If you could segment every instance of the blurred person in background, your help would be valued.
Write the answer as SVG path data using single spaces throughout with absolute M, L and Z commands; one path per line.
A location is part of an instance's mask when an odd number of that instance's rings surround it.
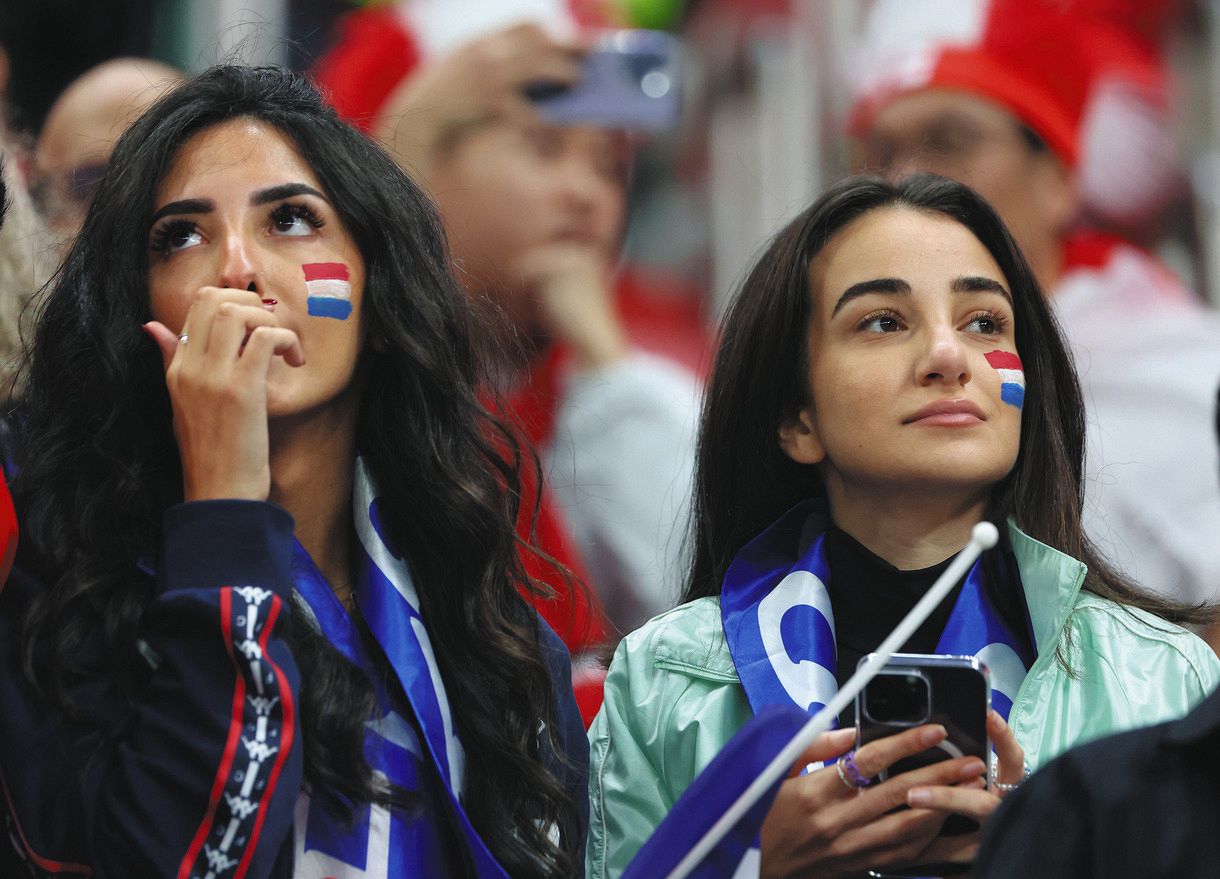
M 6 101 L 9 69 L 8 58 L 4 45 L 0 44 L 0 172 L 0 183 L 7 191 L 7 221 L 0 229 L 0 400 L 7 401 L 17 394 L 14 385 L 17 359 L 21 351 L 20 319 L 28 301 L 50 276 L 50 255 L 47 251 L 48 232 L 36 211 L 24 184 L 21 167 L 29 164 L 30 153 L 19 134 L 9 124 Z
M 1088 534 L 1118 565 L 1140 582 L 1188 603 L 1220 599 L 1220 556 L 1213 549 L 1220 526 L 1217 448 L 1211 430 L 1220 371 L 1220 322 L 1162 263 L 1125 240 L 1096 230 L 1086 219 L 1089 214 L 1123 221 L 1154 213 L 1171 193 L 1175 174 L 1167 77 L 1157 44 L 1177 4 L 1079 2 L 1072 4 L 994 0 L 990 3 L 877 3 L 867 24 L 862 56 L 871 59 L 857 87 L 850 128 L 860 140 L 863 167 L 896 176 L 932 170 L 974 186 L 1004 217 L 1049 295 L 1077 362 L 1090 421 L 1085 510 Z
M 69 86 L 82 71 L 114 53 L 148 51 L 152 0 L 109 0 L 105 3 L 81 4 L 66 0 L 5 0 L 0 5 L 0 154 L 4 154 L 10 205 L 6 226 L 0 233 L 0 399 L 10 399 L 20 393 L 13 366 L 21 348 L 21 316 L 32 296 L 48 282 L 59 256 L 54 239 L 75 230 L 85 206 L 75 195 L 81 188 L 72 184 L 86 163 L 73 161 L 85 157 L 107 156 L 120 130 L 106 120 L 106 116 L 134 118 L 156 95 L 141 101 L 138 91 L 149 83 L 125 75 L 136 68 L 158 76 L 179 74 L 154 62 L 134 61 L 116 78 L 106 74 L 107 86 L 88 76 Z M 45 159 L 34 146 L 34 133 L 44 126 Z M 69 92 L 58 99 L 56 119 L 47 115 L 65 85 Z M 91 192 L 98 179 L 93 173 L 87 190 Z M 70 208 L 71 217 L 64 226 L 64 208 Z M 132 104 L 125 112 L 119 108 L 126 100 Z
M 120 58 L 104 62 L 82 74 L 59 95 L 50 109 L 38 138 L 35 156 L 35 181 L 32 190 L 40 209 L 57 238 L 60 249 L 65 252 L 78 231 L 107 166 L 115 142 L 128 125 L 166 91 L 181 82 L 182 75 L 172 67 L 150 59 Z
M 514 414 L 544 456 L 549 484 L 543 489 L 538 541 L 571 569 L 588 575 L 613 625 L 627 631 L 676 600 L 676 557 L 686 520 L 685 505 L 690 486 L 698 389 L 692 373 L 665 357 L 643 352 L 634 343 L 636 331 L 617 270 L 624 227 L 631 148 L 627 133 L 585 124 L 563 126 L 545 123 L 521 90 L 529 83 L 571 84 L 580 77 L 580 34 L 588 27 L 608 24 L 586 4 L 558 2 L 464 3 L 458 13 L 452 4 L 415 0 L 358 12 L 343 23 L 337 46 L 320 61 L 315 75 L 342 115 L 379 136 L 403 166 L 420 179 L 440 208 L 465 292 L 495 303 L 502 315 L 505 340 L 517 353 L 502 364 Z M 574 654 L 593 641 L 566 638 Z M 561 634 L 572 627 L 553 615 L 550 620 Z
M 6 48 L 10 69 L 8 101 L 14 128 L 31 136 L 41 130 L 51 105 L 70 83 L 84 72 L 108 59 L 123 56 L 143 57 L 150 54 L 157 18 L 178 4 L 161 3 L 156 0 L 98 0 L 84 4 L 77 0 L 5 0 L 0 5 L 0 44 Z
M 0 515 L 4 516 L 5 525 L 3 529 L 7 542 L 4 552 L 4 566 L 0 570 L 0 583 L 7 578 L 16 546 L 15 516 L 6 483 L 0 477 Z M 18 876 L 21 868 L 17 860 L 15 851 L 10 846 L 0 845 L 0 876 Z M 8 204 L 6 176 L 7 164 L 3 156 L 0 156 L 0 236 L 2 236 Z M 0 49 L 0 95 L 3 91 L 3 77 L 4 61 L 2 49 Z M 7 527 L 10 520 L 14 523 L 12 528 Z

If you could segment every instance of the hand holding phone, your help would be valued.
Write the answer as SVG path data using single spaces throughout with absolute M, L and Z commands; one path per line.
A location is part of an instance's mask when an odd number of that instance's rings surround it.
M 539 111 L 524 93 L 531 83 L 546 83 L 558 91 L 581 80 L 581 47 L 556 39 L 536 24 L 524 23 L 485 35 L 426 63 L 410 76 L 404 77 L 387 98 L 373 123 L 373 133 L 402 166 L 426 181 L 435 155 L 453 134 L 492 118 L 533 122 Z
M 666 130 L 676 123 L 680 108 L 680 74 L 678 44 L 674 37 L 664 32 L 643 30 L 618 30 L 605 32 L 583 57 L 581 77 L 571 86 L 543 80 L 527 86 L 524 90 L 544 120 L 557 124 L 585 124 L 644 131 Z
M 803 774 L 810 760 L 828 757 L 806 753 L 794 767 L 788 780 L 782 784 L 761 831 L 763 871 L 779 875 L 857 875 L 869 870 L 919 862 L 953 860 L 955 841 L 938 836 L 945 819 L 945 811 L 922 809 L 894 811 L 906 802 L 908 791 L 918 786 L 933 790 L 959 790 L 952 786 L 979 779 L 986 770 L 978 758 L 942 761 L 860 789 L 846 785 L 834 765 Z M 852 757 L 862 774 L 869 777 L 879 776 L 899 760 L 911 757 L 939 744 L 946 737 L 944 728 L 932 723 L 903 731 L 857 749 Z M 850 737 L 829 756 L 841 756 L 854 736 L 854 730 L 847 730 Z
M 1024 753 L 1000 715 L 990 709 L 990 684 L 986 666 L 974 658 L 898 653 L 857 699 L 857 743 L 876 742 L 924 723 L 940 723 L 948 735 L 934 747 L 897 761 L 877 777 L 893 779 L 907 773 L 961 756 L 975 756 L 990 764 L 993 743 L 999 758 L 999 779 L 1012 784 L 1023 775 Z M 926 861 L 877 876 L 949 876 L 962 871 L 961 861 L 972 861 L 981 824 L 999 804 L 999 796 L 977 784 L 962 786 L 917 786 L 907 793 L 910 807 L 948 813 L 937 844 L 927 854 L 951 855 L 954 862 Z
M 896 763 L 882 778 L 906 772 L 942 760 L 965 756 L 975 756 L 986 761 L 991 753 L 986 721 L 990 705 L 990 683 L 987 668 L 973 657 L 914 654 L 896 654 L 857 698 L 856 711 L 859 746 L 906 729 L 928 723 L 939 723 L 945 727 L 948 737 L 935 748 Z

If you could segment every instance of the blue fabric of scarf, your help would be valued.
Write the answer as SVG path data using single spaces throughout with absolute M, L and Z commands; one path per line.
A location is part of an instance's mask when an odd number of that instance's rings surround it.
M 811 713 L 825 706 L 838 690 L 834 613 L 827 588 L 831 575 L 824 548 L 825 501 L 815 500 L 800 503 L 741 549 L 727 571 L 721 593 L 722 624 L 733 661 L 755 715 L 768 705 L 793 704 Z M 1027 634 L 1011 632 L 985 591 L 981 560 L 971 568 L 935 650 L 938 654 L 976 656 L 990 671 L 993 707 L 1006 719 L 1035 654 Z M 1019 591 L 1019 576 L 1013 563 L 1009 568 Z
M 386 541 L 379 518 L 376 494 L 362 461 L 357 461 L 353 502 L 359 559 L 355 596 L 364 620 L 394 674 L 387 683 L 383 662 L 375 662 L 362 640 L 359 631 L 308 554 L 298 543 L 294 553 L 295 588 L 312 612 L 321 631 L 344 656 L 368 673 L 374 685 L 382 716 L 367 726 L 365 754 L 375 774 L 418 797 L 418 808 L 365 807 L 350 826 L 304 796 L 298 805 L 295 879 L 385 879 L 389 877 L 474 875 L 483 879 L 506 879 L 507 875 L 473 827 L 461 803 L 464 754 L 454 728 L 451 710 L 407 562 Z

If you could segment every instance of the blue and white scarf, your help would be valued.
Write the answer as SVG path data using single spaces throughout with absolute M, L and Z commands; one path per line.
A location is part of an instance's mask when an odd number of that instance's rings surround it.
M 737 553 L 726 574 L 721 595 L 722 622 L 730 652 L 754 713 L 769 705 L 793 704 L 812 713 L 823 707 L 837 693 L 835 624 L 827 584 L 831 575 L 824 550 L 825 502 L 814 500 L 797 505 Z M 972 567 L 934 652 L 939 654 L 976 656 L 990 671 L 993 707 L 1006 719 L 1034 655 L 1027 637 L 1011 632 L 984 590 L 981 560 Z M 1018 576 L 1013 563 L 1012 577 Z
M 423 807 L 409 812 L 375 805 L 364 810 L 350 829 L 303 793 L 297 805 L 294 879 L 385 879 L 402 876 L 442 876 L 464 871 L 464 863 L 453 863 L 450 839 L 462 843 L 479 879 L 506 879 L 507 875 L 474 829 L 459 799 L 463 787 L 464 753 L 454 727 L 451 709 L 406 560 L 396 555 L 383 536 L 376 496 L 363 461 L 357 458 L 353 502 L 359 554 L 355 594 L 365 622 L 381 648 L 402 691 L 390 693 L 379 682 L 382 676 L 363 647 L 358 629 L 299 542 L 294 553 L 294 584 L 322 631 L 345 657 L 370 674 L 383 716 L 368 725 L 365 753 L 374 772 L 389 782 L 419 795 Z

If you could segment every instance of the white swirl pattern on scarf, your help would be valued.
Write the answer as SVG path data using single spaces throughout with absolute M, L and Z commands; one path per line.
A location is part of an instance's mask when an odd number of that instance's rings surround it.
M 814 704 L 827 704 L 838 690 L 834 669 L 825 667 L 806 658 L 794 663 L 782 638 L 781 621 L 787 612 L 796 606 L 809 606 L 822 616 L 829 625 L 830 632 L 834 633 L 834 618 L 828 591 L 823 581 L 810 571 L 797 570 L 788 574 L 758 603 L 758 625 L 764 648 L 771 665 L 779 681 L 795 703 L 806 711 Z M 833 658 L 837 649 L 832 643 L 829 656 Z

